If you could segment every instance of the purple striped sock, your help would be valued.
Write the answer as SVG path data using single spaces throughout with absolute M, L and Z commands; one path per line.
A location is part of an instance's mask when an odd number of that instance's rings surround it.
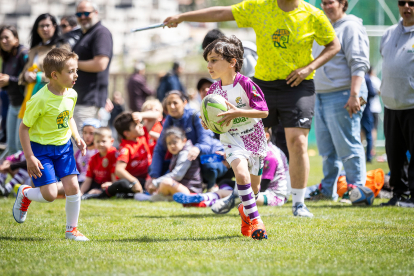
M 238 189 L 240 198 L 244 207 L 245 214 L 249 216 L 250 220 L 259 219 L 260 219 L 260 216 L 257 208 L 255 199 L 253 191 L 250 183 L 249 183 L 245 185 L 237 184 Z

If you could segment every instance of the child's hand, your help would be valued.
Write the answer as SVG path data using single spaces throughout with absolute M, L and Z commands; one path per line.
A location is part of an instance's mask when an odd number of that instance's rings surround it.
M 42 175 L 41 171 L 39 170 L 44 169 L 44 168 L 41 163 L 35 156 L 31 156 L 31 157 L 27 159 L 27 171 L 30 177 L 34 177 L 36 180 L 39 176 L 39 179 Z
M 220 116 L 224 117 L 217 122 L 218 123 L 224 122 L 223 124 L 228 126 L 232 120 L 238 117 L 240 117 L 239 113 L 239 109 L 227 101 L 226 100 L 227 107 L 230 109 L 227 111 L 219 114 L 216 116 Z
M 108 187 L 112 185 L 112 182 L 106 182 L 102 184 L 101 187 L 102 189 L 106 189 Z
M 146 184 L 146 190 L 151 194 L 153 194 L 157 189 L 153 183 L 152 184 L 152 180 L 147 186 Z
M 83 139 L 79 137 L 80 138 L 75 139 L 76 145 L 81 152 L 83 157 L 84 156 L 86 155 L 86 148 L 87 148 L 86 144 Z
M 201 123 L 204 129 L 207 130 L 209 129 L 205 124 L 201 117 L 201 116 L 198 117 L 201 119 Z
M 191 161 L 195 160 L 198 156 L 200 152 L 200 149 L 197 147 L 193 146 L 189 151 L 188 156 L 188 160 Z
M 130 115 L 132 115 L 132 119 L 137 123 L 141 123 L 143 119 L 141 113 L 139 112 L 134 112 Z
M 6 160 L 3 162 L 4 163 L 0 165 L 0 173 L 9 173 L 10 171 L 10 161 L 8 160 Z
M 226 153 L 222 151 L 216 151 L 215 153 L 219 155 L 223 156 L 223 158 L 222 163 L 228 168 L 230 168 L 230 166 L 226 159 Z

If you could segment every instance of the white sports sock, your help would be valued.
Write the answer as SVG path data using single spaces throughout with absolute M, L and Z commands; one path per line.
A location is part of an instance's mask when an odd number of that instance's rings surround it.
M 306 188 L 301 189 L 297 189 L 293 188 L 291 189 L 292 193 L 292 198 L 293 206 L 297 205 L 295 204 L 298 203 L 304 203 L 304 199 L 306 190 Z
M 201 197 L 202 195 L 205 201 L 209 201 L 213 200 L 220 199 L 220 197 L 217 193 L 213 192 L 211 192 L 207 193 L 201 194 Z
M 67 222 L 66 225 L 66 231 L 71 231 L 74 229 L 73 228 L 77 227 L 80 209 L 81 199 L 81 195 L 79 194 L 74 194 L 76 195 L 67 196 L 66 194 L 66 206 L 65 206 Z
M 29 200 L 37 202 L 46 203 L 50 203 L 50 201 L 48 201 L 45 199 L 44 199 L 40 190 L 40 188 L 29 188 L 24 191 L 25 195 Z

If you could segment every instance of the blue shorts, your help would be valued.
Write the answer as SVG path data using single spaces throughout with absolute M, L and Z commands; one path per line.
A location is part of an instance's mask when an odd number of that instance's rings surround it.
M 70 139 L 65 145 L 55 146 L 57 145 L 44 145 L 33 142 L 31 142 L 31 146 L 35 157 L 40 161 L 44 168 L 43 171 L 41 168 L 42 176 L 36 179 L 32 177 L 33 182 L 35 187 L 38 187 L 58 182 L 57 177 L 61 179 L 62 178 L 69 175 L 78 175 L 79 173 L 77 169 L 73 151 L 73 147 Z

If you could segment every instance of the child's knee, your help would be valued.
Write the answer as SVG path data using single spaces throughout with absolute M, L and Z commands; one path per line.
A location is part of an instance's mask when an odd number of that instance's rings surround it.
M 246 184 L 251 183 L 251 180 L 249 172 L 241 171 L 239 172 L 235 175 L 237 183 L 238 184 Z
M 160 188 L 163 187 L 169 187 L 173 186 L 173 182 L 172 179 L 168 178 L 163 180 L 162 181 L 160 184 Z
M 42 196 L 45 200 L 49 202 L 53 202 L 57 197 L 57 191 L 44 191 L 46 192 L 42 192 Z

